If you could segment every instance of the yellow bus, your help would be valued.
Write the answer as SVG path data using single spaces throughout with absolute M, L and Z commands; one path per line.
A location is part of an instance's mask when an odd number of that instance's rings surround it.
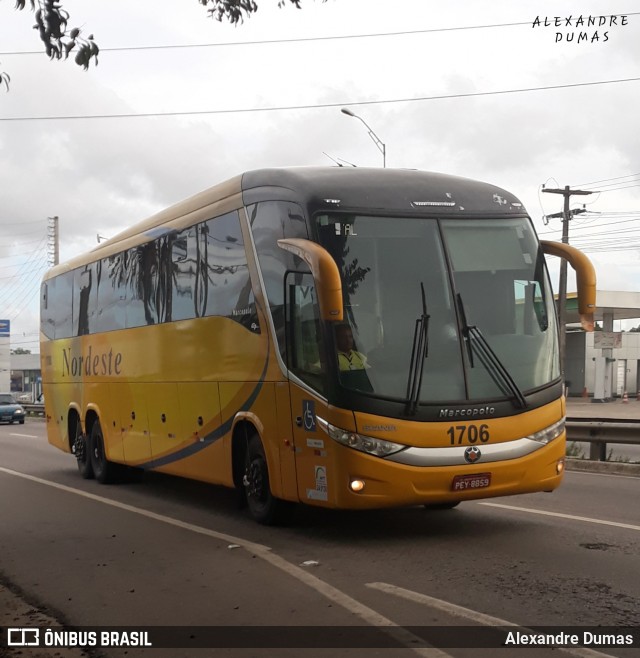
M 540 243 L 523 205 L 509 192 L 488 184 L 447 175 L 408 170 L 314 167 L 255 170 L 240 175 L 159 213 L 45 274 L 41 294 L 41 359 L 49 443 L 75 455 L 81 476 L 108 483 L 125 467 L 152 470 L 237 488 L 257 522 L 273 524 L 284 519 L 296 502 L 344 510 L 418 505 L 447 508 L 466 500 L 556 489 L 562 479 L 565 455 L 565 404 L 558 349 L 558 323 L 544 253 L 567 258 L 576 271 L 580 306 L 586 328 L 592 327 L 596 278 L 588 258 L 566 244 Z

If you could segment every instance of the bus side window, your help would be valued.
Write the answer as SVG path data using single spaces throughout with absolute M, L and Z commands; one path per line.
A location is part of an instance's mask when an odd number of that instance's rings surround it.
M 206 277 L 203 284 L 208 287 L 205 314 L 230 318 L 253 331 L 259 331 L 259 328 L 249 271 L 238 211 L 233 211 L 207 221 L 203 233 L 205 240 L 204 244 L 207 266 Z
M 96 318 L 96 331 L 107 331 L 126 328 L 126 294 L 125 279 L 127 268 L 126 251 L 101 259 L 98 264 L 97 309 Z
M 73 272 L 67 272 L 56 277 L 55 284 L 49 291 L 48 305 L 53 319 L 55 338 L 67 338 L 73 336 L 72 323 L 73 283 Z
M 321 330 L 319 311 L 314 283 L 312 275 L 290 272 L 286 278 L 287 301 L 287 350 L 288 366 L 290 370 L 311 387 L 321 393 L 325 392 L 325 353 Z
M 198 236 L 201 231 L 201 227 L 197 225 L 178 232 L 171 243 L 171 259 L 170 278 L 172 287 L 171 302 L 171 320 L 190 319 L 194 317 L 201 317 L 204 313 L 201 300 L 206 298 L 206 293 L 201 294 L 198 285 L 203 279 L 202 273 L 203 267 L 202 259 L 200 255 Z M 206 272 L 204 272 L 204 283 L 206 283 Z
M 73 323 L 74 331 L 74 335 L 80 336 L 92 333 L 95 316 L 97 301 L 97 296 L 94 284 L 94 278 L 95 264 L 90 264 L 74 271 Z
M 49 338 L 53 339 L 55 335 L 55 326 L 52 303 L 54 296 L 55 279 L 53 278 L 41 284 L 41 315 L 40 313 L 41 328 L 42 333 Z

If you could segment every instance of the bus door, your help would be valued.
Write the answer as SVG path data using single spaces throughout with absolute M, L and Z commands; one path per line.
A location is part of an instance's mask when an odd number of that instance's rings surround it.
M 299 498 L 303 502 L 328 503 L 331 499 L 331 476 L 327 451 L 328 436 L 319 428 L 317 416 L 326 417 L 327 402 L 324 398 L 326 390 L 326 358 L 321 331 L 321 324 L 313 276 L 309 274 L 289 272 L 286 279 L 287 364 L 290 375 L 290 396 Z

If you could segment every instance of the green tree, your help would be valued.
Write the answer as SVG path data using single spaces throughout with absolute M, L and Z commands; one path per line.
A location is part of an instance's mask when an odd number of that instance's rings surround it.
M 29 7 L 34 14 L 36 23 L 34 29 L 38 30 L 45 52 L 51 59 L 66 60 L 73 50 L 75 63 L 87 70 L 92 61 L 97 65 L 98 61 L 99 48 L 92 34 L 85 38 L 80 28 L 69 26 L 70 14 L 62 7 L 62 0 L 29 0 Z M 259 9 L 256 0 L 196 0 L 207 9 L 209 16 L 221 22 L 226 21 L 237 25 Z M 302 0 L 277 0 L 279 8 L 291 3 L 300 10 Z M 0 87 L 5 86 L 8 92 L 10 79 L 6 72 L 0 71 Z M 27 0 L 15 0 L 15 9 L 22 11 L 27 7 Z

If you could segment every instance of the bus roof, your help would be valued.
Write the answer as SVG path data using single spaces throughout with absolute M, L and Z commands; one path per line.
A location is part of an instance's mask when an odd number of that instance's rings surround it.
M 223 213 L 240 206 L 268 200 L 293 201 L 305 204 L 313 213 L 316 208 L 357 211 L 384 212 L 404 214 L 428 213 L 446 216 L 459 216 L 461 212 L 488 216 L 525 215 L 524 207 L 515 196 L 499 187 L 470 179 L 445 174 L 406 169 L 387 169 L 331 166 L 318 167 L 267 168 L 250 171 L 222 182 L 131 226 L 112 238 L 101 243 L 89 252 L 78 256 L 44 273 L 45 280 L 59 273 L 115 253 L 130 245 L 132 241 L 146 241 L 158 236 L 157 229 L 168 223 L 190 215 L 196 219 L 201 213 L 219 209 Z
M 344 167 L 299 167 L 278 169 L 264 169 L 246 172 L 242 177 L 243 200 L 245 205 L 262 200 L 299 200 L 311 206 L 317 205 L 327 208 L 327 198 L 337 207 L 377 210 L 406 213 L 427 212 L 459 215 L 462 210 L 468 213 L 502 216 L 506 214 L 525 214 L 524 207 L 514 195 L 499 187 L 470 179 L 445 174 L 405 169 L 391 169 Z

